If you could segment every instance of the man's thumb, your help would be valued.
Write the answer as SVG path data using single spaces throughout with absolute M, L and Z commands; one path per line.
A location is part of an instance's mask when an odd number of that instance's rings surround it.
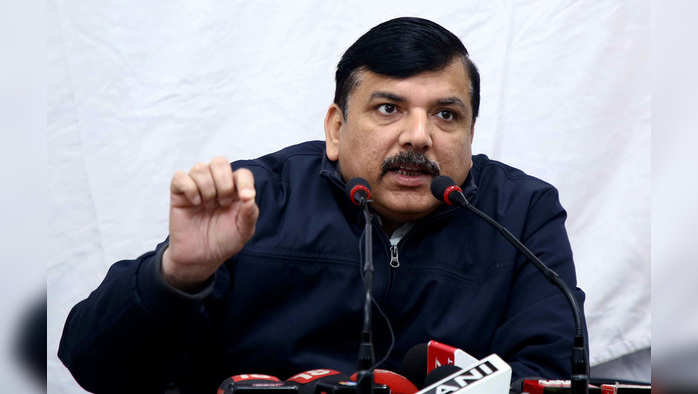
M 258 219 L 259 211 L 254 199 L 249 199 L 249 200 L 241 202 L 237 219 L 237 226 L 241 236 L 246 241 L 250 239 L 254 233 L 257 220 Z

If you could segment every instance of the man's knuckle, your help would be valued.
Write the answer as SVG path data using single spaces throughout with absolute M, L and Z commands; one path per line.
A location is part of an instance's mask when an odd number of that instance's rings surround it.
M 219 193 L 228 194 L 230 194 L 233 190 L 233 186 L 232 182 L 226 182 L 228 183 L 223 183 L 219 185 L 217 185 L 217 190 L 218 188 Z
M 211 161 L 212 164 L 219 165 L 229 165 L 229 163 L 227 159 L 225 157 L 221 156 L 215 156 Z
M 252 173 L 249 169 L 245 168 L 241 168 L 236 171 L 236 180 L 240 182 L 244 182 L 247 183 L 254 180 L 252 179 L 254 178 Z
M 208 182 L 203 182 L 200 188 L 202 192 L 206 194 L 206 196 L 210 196 L 216 194 L 216 189 L 214 188 L 212 183 Z
M 180 171 L 175 172 L 171 180 L 171 185 L 173 188 L 180 189 L 186 189 L 187 185 L 188 185 L 187 180 L 188 175 L 184 172 L 180 170 Z
M 200 162 L 197 162 L 192 168 L 190 172 L 193 173 L 200 173 L 208 170 L 208 165 L 204 163 Z

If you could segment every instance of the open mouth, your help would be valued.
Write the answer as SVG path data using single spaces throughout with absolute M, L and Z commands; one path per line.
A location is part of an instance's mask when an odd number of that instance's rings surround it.
M 423 153 L 412 151 L 405 151 L 385 160 L 382 166 L 382 172 L 381 176 L 385 175 L 389 172 L 394 172 L 400 175 L 410 177 L 415 177 L 423 175 L 432 176 L 436 177 L 440 175 L 440 169 L 437 163 L 428 159 Z
M 399 169 L 389 170 L 395 172 L 400 175 L 411 177 L 415 177 L 421 175 L 432 175 L 432 174 L 422 170 L 417 169 L 401 168 L 397 168 Z

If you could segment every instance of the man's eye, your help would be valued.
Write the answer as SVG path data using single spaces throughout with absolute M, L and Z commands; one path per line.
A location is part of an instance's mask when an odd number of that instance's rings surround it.
M 442 110 L 437 113 L 437 116 L 445 120 L 449 121 L 454 119 L 455 118 L 455 114 L 451 111 L 446 110 Z
M 378 110 L 381 114 L 388 115 L 392 114 L 396 111 L 397 107 L 393 104 L 380 104 L 382 105 L 378 106 Z

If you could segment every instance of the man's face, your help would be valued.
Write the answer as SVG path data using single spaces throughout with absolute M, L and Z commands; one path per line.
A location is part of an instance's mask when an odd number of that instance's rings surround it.
M 339 168 L 345 180 L 357 177 L 365 178 L 371 186 L 374 209 L 386 220 L 395 224 L 420 218 L 435 210 L 439 203 L 430 193 L 430 183 L 440 167 L 440 175 L 448 175 L 459 184 L 463 183 L 472 164 L 471 149 L 473 125 L 470 101 L 470 82 L 461 59 L 456 58 L 443 70 L 426 72 L 402 79 L 384 76 L 365 70 L 359 73 L 358 84 L 349 95 L 346 120 L 335 103 L 330 107 L 325 120 L 327 155 L 330 160 L 339 160 Z

